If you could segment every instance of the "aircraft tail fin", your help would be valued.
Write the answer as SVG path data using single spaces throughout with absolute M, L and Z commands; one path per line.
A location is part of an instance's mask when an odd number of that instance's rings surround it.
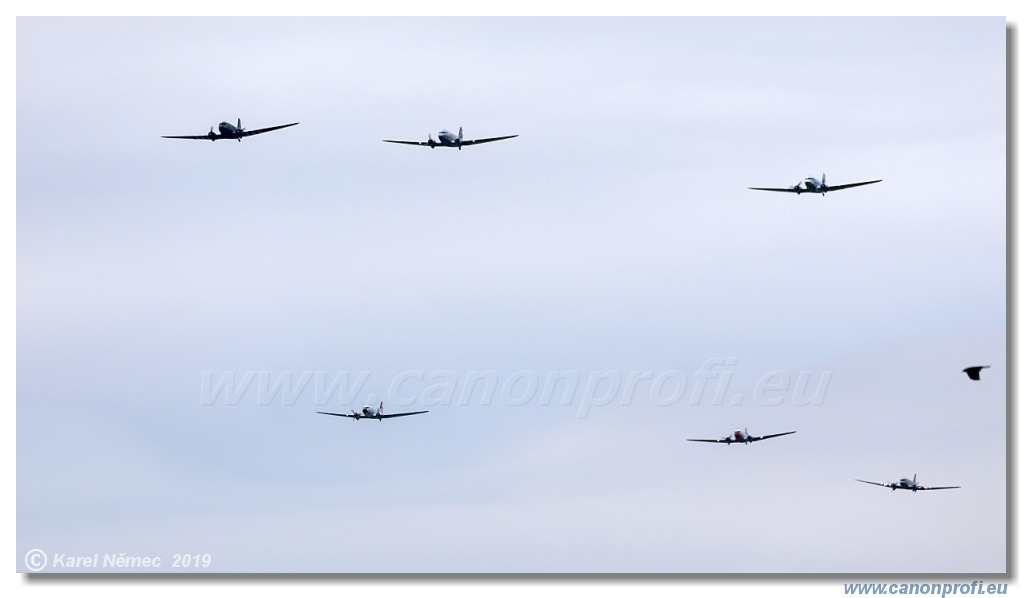
M 237 118 L 237 127 L 240 131 L 242 128 L 242 127 L 240 118 L 241 117 Z
M 821 181 L 823 186 L 827 186 L 826 180 L 826 176 L 824 172 L 823 173 Z
M 458 139 L 461 141 L 463 137 L 463 130 L 461 126 L 460 125 L 459 134 Z
M 383 402 L 382 400 L 379 404 L 378 410 L 378 414 L 383 414 Z

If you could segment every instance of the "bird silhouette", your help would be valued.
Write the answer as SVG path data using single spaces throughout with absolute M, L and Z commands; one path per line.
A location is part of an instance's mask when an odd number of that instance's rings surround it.
M 968 376 L 971 380 L 980 380 L 980 373 L 981 369 L 991 367 L 986 365 L 987 366 L 976 366 L 968 367 L 963 370 Z

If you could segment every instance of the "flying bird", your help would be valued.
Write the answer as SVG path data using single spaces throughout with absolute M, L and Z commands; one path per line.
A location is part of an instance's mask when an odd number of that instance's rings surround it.
M 975 380 L 980 380 L 980 371 L 985 368 L 989 368 L 990 366 L 987 365 L 983 366 L 973 366 L 965 368 L 963 372 L 967 374 L 970 379 Z

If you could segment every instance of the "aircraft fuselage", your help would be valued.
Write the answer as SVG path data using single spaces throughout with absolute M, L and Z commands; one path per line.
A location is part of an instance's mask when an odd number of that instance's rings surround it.
M 822 181 L 820 181 L 813 177 L 807 177 L 792 188 L 799 194 L 803 192 L 819 193 L 823 194 L 827 192 L 828 188 Z
M 898 489 L 907 490 L 916 492 L 923 487 L 916 483 L 916 475 L 914 479 L 906 478 L 902 478 L 897 482 L 888 483 L 890 484 L 886 485 L 894 491 Z
M 432 149 L 435 145 L 439 145 L 447 147 L 455 147 L 461 149 L 461 143 L 462 139 L 461 134 L 461 130 L 459 135 L 456 135 L 446 130 L 441 130 L 438 134 L 438 142 L 428 138 L 428 142 Z
M 907 478 L 902 478 L 898 482 L 890 484 L 890 486 L 894 491 L 897 489 L 910 490 L 916 492 L 919 488 L 915 481 Z
M 736 443 L 740 443 L 749 444 L 751 440 L 750 436 L 743 431 L 737 430 L 730 436 L 728 436 L 723 439 L 727 444 Z
M 355 419 L 366 418 L 370 418 L 379 419 L 381 412 L 368 405 L 364 406 L 358 413 L 354 410 L 352 411 L 352 415 Z
M 211 129 L 207 136 L 211 141 L 215 141 L 219 139 L 231 139 L 240 141 L 243 136 L 243 130 L 240 126 L 240 119 L 238 126 L 235 125 L 226 121 L 221 122 L 217 127 L 219 134 L 216 133 Z
M 219 123 L 218 128 L 219 132 L 222 137 L 231 138 L 237 138 L 240 132 L 238 128 L 234 125 L 226 121 Z

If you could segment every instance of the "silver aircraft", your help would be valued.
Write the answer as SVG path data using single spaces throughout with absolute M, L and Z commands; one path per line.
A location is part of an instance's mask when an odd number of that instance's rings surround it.
M 782 188 L 768 188 L 750 187 L 751 190 L 757 190 L 781 192 L 787 192 L 799 194 L 806 192 L 813 193 L 819 193 L 823 195 L 828 192 L 877 183 L 882 181 L 881 179 L 869 181 L 830 186 L 826 184 L 825 174 L 823 173 L 821 181 L 813 177 L 808 177 L 799 182 L 794 186 Z
M 508 139 L 516 137 L 519 135 L 511 135 L 498 137 L 478 139 L 463 139 L 463 131 L 461 126 L 457 135 L 445 130 L 441 130 L 438 134 L 438 140 L 435 141 L 432 135 L 428 134 L 428 141 L 420 141 L 383 140 L 384 142 L 422 146 L 426 146 L 432 148 L 439 146 L 444 147 L 454 147 L 461 150 L 461 146 L 466 146 Z
M 209 133 L 205 135 L 191 136 L 161 136 L 164 138 L 181 139 L 202 140 L 235 139 L 240 142 L 243 137 L 254 135 L 289 127 L 299 124 L 299 122 L 248 131 L 242 128 L 240 117 L 237 122 L 237 126 L 225 121 L 218 125 L 219 134 L 215 133 L 212 125 Z
M 889 488 L 894 491 L 898 489 L 914 491 L 915 493 L 919 490 L 929 490 L 952 489 L 960 488 L 960 486 L 950 486 L 946 487 L 936 486 L 926 486 L 918 485 L 916 481 L 916 473 L 912 479 L 902 478 L 897 482 L 885 483 L 881 483 L 855 479 L 857 481 L 878 486 Z
M 737 443 L 749 444 L 749 443 L 791 434 L 796 433 L 795 431 L 758 436 L 750 436 L 745 427 L 744 431 L 736 430 L 730 435 L 717 439 L 687 439 L 688 441 L 703 442 L 732 444 Z
M 352 418 L 356 420 L 365 418 L 381 420 L 389 418 L 400 417 L 426 413 L 429 411 L 423 411 L 409 412 L 390 414 L 385 414 L 383 408 L 383 402 L 381 402 L 378 408 L 375 409 L 368 405 L 363 407 L 360 413 L 352 409 L 352 414 L 324 412 L 316 412 L 319 414 L 324 414 L 328 415 Z

